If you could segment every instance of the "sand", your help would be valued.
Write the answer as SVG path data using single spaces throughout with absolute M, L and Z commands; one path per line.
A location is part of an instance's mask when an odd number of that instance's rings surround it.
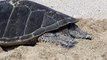
M 83 19 L 78 19 L 80 20 L 77 24 L 82 30 L 87 31 L 87 32 L 92 34 L 94 38 L 93 39 L 93 40 L 76 39 L 76 41 L 79 43 L 76 43 L 75 47 L 68 49 L 64 48 L 60 46 L 58 46 L 54 44 L 43 42 L 38 42 L 37 45 L 33 46 L 19 46 L 14 48 L 10 47 L 6 48 L 6 51 L 4 50 L 0 47 L 0 60 L 107 60 L 107 0 L 32 0 L 34 1 L 41 4 L 45 5 L 56 10 L 64 13 L 70 16 L 77 18 L 85 18 Z M 88 19 L 88 18 L 92 18 L 93 19 Z M 1 1 L 3 0 L 0 0 Z
M 80 21 L 76 24 L 80 27 L 81 27 L 82 30 L 87 31 L 87 32 L 92 34 L 94 38 L 92 39 L 94 40 L 91 40 L 77 39 L 75 40 L 79 43 L 76 43 L 75 47 L 73 47 L 69 49 L 64 48 L 60 46 L 58 46 L 54 44 L 43 42 L 38 42 L 37 45 L 33 46 L 20 46 L 13 48 L 8 48 L 7 52 L 6 50 L 5 52 L 1 47 L 0 50 L 0 60 L 107 60 L 107 20 L 97 20 L 97 21 L 90 19 L 79 19 Z
M 73 17 L 78 18 L 86 18 L 84 19 L 89 18 L 93 18 L 95 20 L 101 19 L 99 20 L 107 19 L 107 0 L 31 0 L 36 2 L 42 4 L 54 9 L 64 13 Z

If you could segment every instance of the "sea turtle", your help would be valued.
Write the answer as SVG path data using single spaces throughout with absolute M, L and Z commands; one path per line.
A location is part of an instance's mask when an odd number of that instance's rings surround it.
M 26 0 L 2 0 L 4 1 L 0 1 L 0 46 L 11 46 L 15 45 L 28 44 L 26 43 L 30 44 L 32 41 L 33 43 L 37 41 L 38 38 L 38 41 L 46 41 L 60 45 L 66 47 L 72 47 L 74 42 L 74 40 L 75 38 L 90 39 L 92 38 L 91 35 L 86 32 L 84 32 L 74 23 L 78 22 L 78 20 L 74 18 L 60 12 L 54 10 L 50 8 L 35 2 L 28 0 L 30 1 Z

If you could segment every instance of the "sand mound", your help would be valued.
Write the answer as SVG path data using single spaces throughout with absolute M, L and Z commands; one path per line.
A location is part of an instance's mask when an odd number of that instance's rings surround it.
M 83 29 L 83 30 L 88 32 L 92 34 L 93 34 L 94 37 L 93 40 L 89 41 L 91 40 L 85 40 L 79 39 L 77 40 L 78 42 L 75 47 L 74 47 L 70 49 L 62 48 L 61 46 L 57 46 L 53 44 L 42 42 L 37 43 L 37 45 L 33 46 L 19 46 L 13 49 L 7 51 L 3 51 L 1 47 L 0 50 L 0 60 L 107 60 L 107 20 L 97 20 L 97 21 L 90 19 L 79 19 L 80 21 L 76 24 Z

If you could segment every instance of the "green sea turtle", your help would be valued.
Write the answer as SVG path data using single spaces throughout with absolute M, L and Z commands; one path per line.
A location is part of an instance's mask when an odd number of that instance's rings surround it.
M 40 41 L 45 41 L 53 43 L 66 47 L 72 47 L 74 42 L 74 39 L 79 38 L 86 39 L 90 39 L 92 38 L 91 35 L 86 32 L 84 32 L 74 23 L 78 22 L 78 20 L 74 18 L 60 12 L 54 10 L 50 8 L 45 6 L 32 1 L 24 0 L 2 0 L 4 1 L 0 1 L 0 46 L 9 46 L 25 44 L 30 44 L 31 42 L 33 43 L 37 41 L 37 40 Z

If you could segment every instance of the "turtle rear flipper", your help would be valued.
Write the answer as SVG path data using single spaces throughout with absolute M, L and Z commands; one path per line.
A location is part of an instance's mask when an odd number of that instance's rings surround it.
M 72 37 L 79 39 L 79 38 L 84 39 L 92 40 L 90 39 L 92 39 L 92 35 L 87 33 L 87 32 L 82 31 L 76 24 L 70 24 L 69 27 L 69 32 Z
M 43 41 L 53 43 L 57 45 L 60 45 L 64 47 L 69 48 L 73 47 L 75 42 L 73 37 L 67 36 L 66 34 L 68 33 L 63 33 L 63 31 L 57 32 L 59 31 L 55 32 L 49 32 L 44 34 L 38 38 L 38 41 Z M 64 34 L 65 34 L 65 35 L 64 36 Z

